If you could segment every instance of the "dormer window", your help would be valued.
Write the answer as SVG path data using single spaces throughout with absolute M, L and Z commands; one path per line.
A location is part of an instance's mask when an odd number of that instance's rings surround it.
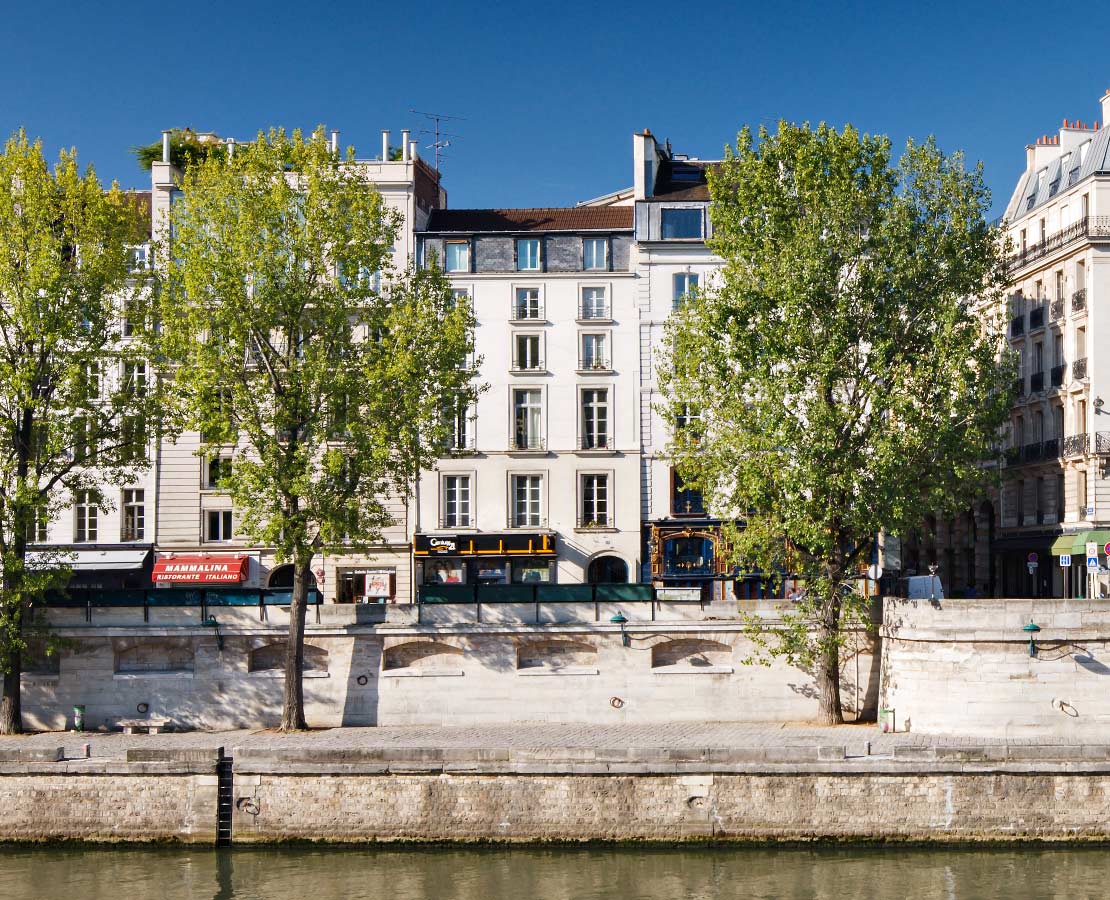
M 517 260 L 517 271 L 538 271 L 541 267 L 541 261 L 540 240 L 536 237 L 516 240 Z
M 699 207 L 694 208 L 662 208 L 661 213 L 661 224 L 662 236 L 663 240 L 680 239 L 701 239 L 703 235 L 703 210 Z

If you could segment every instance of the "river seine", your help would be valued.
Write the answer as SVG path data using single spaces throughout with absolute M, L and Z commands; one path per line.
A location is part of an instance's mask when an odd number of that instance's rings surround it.
M 1008 900 L 1100 898 L 1110 895 L 1110 847 L 1029 845 L 1000 847 L 920 848 L 900 846 L 826 846 L 651 848 L 634 847 L 512 848 L 326 848 L 301 846 L 222 849 L 0 846 L 0 898 L 7 900 L 113 900 L 219 898 L 226 900 L 329 900 L 333 898 L 380 898 L 386 900 L 589 900 L 598 898 L 678 900 L 708 898 L 746 898 L 834 900 L 857 898 Z

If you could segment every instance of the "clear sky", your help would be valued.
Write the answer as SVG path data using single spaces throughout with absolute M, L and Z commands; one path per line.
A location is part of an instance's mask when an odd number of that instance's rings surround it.
M 442 166 L 451 207 L 565 205 L 632 184 L 631 134 L 646 127 L 693 157 L 716 158 L 741 125 L 807 120 L 888 133 L 896 143 L 934 133 L 945 150 L 964 149 L 971 159 L 982 159 L 999 214 L 1024 164 L 1024 145 L 1071 117 L 1093 122 L 1110 77 L 1097 36 L 1099 19 L 1057 11 L 1054 26 L 1043 23 L 1044 4 L 1005 3 L 707 2 L 407 3 L 228 0 L 144 4 L 112 1 L 40 3 L 6 0 L 0 6 L 5 51 L 0 86 L 0 127 L 7 134 L 22 124 L 54 153 L 70 145 L 105 178 L 129 187 L 149 187 L 129 148 L 158 140 L 162 128 L 185 126 L 243 139 L 270 125 L 339 128 L 342 142 L 368 157 L 380 151 L 380 129 L 423 128 L 430 124 L 411 108 L 463 117 L 444 124 L 455 134 Z

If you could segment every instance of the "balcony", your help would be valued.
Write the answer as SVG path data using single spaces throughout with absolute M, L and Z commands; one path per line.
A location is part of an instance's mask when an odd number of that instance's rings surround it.
M 1044 441 L 1042 446 L 1043 448 L 1042 458 L 1046 460 L 1053 460 L 1059 458 L 1060 452 L 1059 443 L 1059 439 L 1055 438 L 1051 438 Z
M 1081 288 L 1073 293 L 1071 300 L 1071 312 L 1076 313 L 1086 309 L 1086 288 Z
M 1029 318 L 1029 325 L 1030 331 L 1036 329 L 1043 328 L 1045 319 L 1045 308 L 1043 304 L 1030 311 Z
M 1088 448 L 1088 435 L 1085 433 L 1067 436 L 1064 440 L 1063 449 L 1063 456 L 1067 458 L 1086 455 Z
M 1025 379 L 1023 377 L 1016 379 L 1013 383 L 1013 389 L 1015 397 L 1018 398 L 1025 396 Z
M 1074 361 L 1072 365 L 1072 380 L 1081 380 L 1087 377 L 1087 358 L 1082 358 Z
M 1022 449 L 1022 462 L 1027 463 L 1037 462 L 1042 459 L 1043 453 L 1043 445 L 1039 442 L 1025 445 Z
M 1056 321 L 1064 317 L 1064 303 L 1062 299 L 1055 299 L 1050 306 L 1049 317 L 1051 321 Z
M 1095 241 L 1110 240 L 1110 217 L 1087 217 L 1049 236 L 1043 241 L 1028 245 L 1008 260 L 1008 267 L 1011 273 L 1022 268 L 1031 263 L 1072 243 L 1084 239 Z
M 1064 364 L 1053 367 L 1050 371 L 1050 382 L 1052 387 L 1061 387 L 1063 384 L 1066 376 L 1067 366 L 1068 365 Z
M 1104 431 L 1100 431 L 1095 433 L 1095 454 L 1100 456 L 1105 455 L 1110 455 L 1110 432 Z
M 587 356 L 579 359 L 578 367 L 577 371 L 581 373 L 612 372 L 611 362 L 607 357 L 595 356 Z
M 1012 317 L 1010 324 L 1010 336 L 1015 337 L 1023 335 L 1025 330 L 1024 327 L 1024 315 Z
M 1044 371 L 1032 373 L 1030 379 L 1030 393 L 1036 393 L 1044 390 Z
M 512 440 L 509 448 L 510 452 L 535 453 L 546 451 L 546 444 L 544 438 L 538 435 L 518 434 Z

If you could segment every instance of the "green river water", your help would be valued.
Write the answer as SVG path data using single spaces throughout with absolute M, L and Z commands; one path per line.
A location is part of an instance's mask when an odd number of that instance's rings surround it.
M 384 900 L 550 900 L 728 898 L 843 900 L 850 898 L 895 898 L 899 900 L 966 900 L 1048 898 L 1110 898 L 1110 846 L 1034 846 L 923 848 L 900 846 L 701 846 L 693 848 L 591 847 L 543 848 L 330 848 L 306 847 L 211 849 L 0 846 L 0 898 L 39 900 L 116 900 L 199 898 L 290 900 L 329 900 L 333 898 L 380 898 Z

